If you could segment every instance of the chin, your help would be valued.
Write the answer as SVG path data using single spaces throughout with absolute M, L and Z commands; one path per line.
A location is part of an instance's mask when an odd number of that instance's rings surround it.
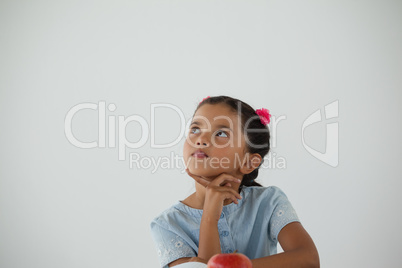
M 188 168 L 191 173 L 199 176 L 210 176 L 210 174 L 211 172 L 207 169 L 203 167 L 198 167 L 196 168 L 192 166 L 189 166 Z
M 210 177 L 217 176 L 226 171 L 223 171 L 219 169 L 214 169 L 210 167 L 204 168 L 206 167 L 199 167 L 189 166 L 188 168 L 191 173 L 199 176 Z

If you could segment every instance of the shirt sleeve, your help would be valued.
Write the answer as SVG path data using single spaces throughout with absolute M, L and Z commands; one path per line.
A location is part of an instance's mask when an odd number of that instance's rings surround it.
M 274 191 L 273 195 L 274 201 L 275 206 L 273 210 L 270 222 L 270 236 L 272 240 L 276 241 L 279 233 L 283 227 L 292 222 L 296 221 L 300 222 L 297 214 L 292 205 L 283 191 L 279 187 L 272 186 Z
M 182 237 L 173 231 L 169 230 L 168 226 L 164 227 L 155 220 L 150 223 L 152 237 L 155 243 L 156 249 L 160 264 L 161 268 L 168 268 L 168 264 L 180 258 L 187 257 L 193 257 L 197 256 L 196 253 Z

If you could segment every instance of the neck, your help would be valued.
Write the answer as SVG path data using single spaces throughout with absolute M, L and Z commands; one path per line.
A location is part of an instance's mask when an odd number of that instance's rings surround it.
M 206 188 L 202 185 L 197 182 L 195 182 L 195 184 L 196 192 L 192 194 L 192 207 L 196 208 L 197 209 L 203 209 L 204 201 L 205 203 Z M 238 192 L 239 192 L 240 183 L 238 183 L 230 182 L 231 186 L 231 188 Z M 226 200 L 225 200 L 223 204 L 224 206 L 228 205 L 234 201 L 228 199 Z M 241 180 L 243 176 L 243 174 L 232 175 Z M 207 177 L 212 181 L 218 176 L 213 176 L 215 177 Z

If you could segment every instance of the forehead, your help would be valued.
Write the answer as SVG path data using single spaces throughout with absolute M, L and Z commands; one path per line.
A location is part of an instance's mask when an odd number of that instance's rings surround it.
M 226 124 L 231 125 L 235 127 L 240 123 L 238 115 L 233 109 L 226 105 L 222 104 L 204 104 L 197 110 L 193 117 L 193 121 L 197 121 L 203 124 L 207 123 L 204 121 L 208 120 L 211 125 L 216 124 Z

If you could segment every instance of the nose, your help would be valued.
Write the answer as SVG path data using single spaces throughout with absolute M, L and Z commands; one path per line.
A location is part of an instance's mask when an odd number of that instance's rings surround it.
M 199 146 L 203 145 L 204 146 L 208 146 L 209 144 L 209 142 L 206 136 L 206 134 L 201 134 L 200 136 L 199 134 L 199 138 L 198 136 L 196 140 L 196 145 Z
M 196 145 L 197 143 L 197 145 L 201 145 L 201 142 L 197 141 Z M 205 147 L 207 144 L 206 142 L 202 142 L 202 143 Z

